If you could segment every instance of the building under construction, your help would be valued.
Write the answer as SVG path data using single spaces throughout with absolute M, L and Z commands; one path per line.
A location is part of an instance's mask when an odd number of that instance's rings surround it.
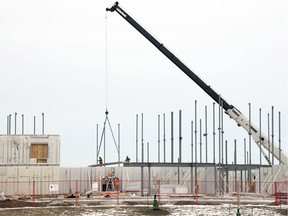
M 207 162 L 207 147 L 206 151 L 206 161 L 198 158 L 198 154 L 202 158 L 201 148 L 197 149 L 198 144 L 196 137 L 198 122 L 195 110 L 195 121 L 191 125 L 191 131 L 195 131 L 195 143 L 191 145 L 191 162 L 182 162 L 181 110 L 179 113 L 179 155 L 176 163 L 173 157 L 173 143 L 171 143 L 171 161 L 165 159 L 161 162 L 158 156 L 158 162 L 150 162 L 149 158 L 144 161 L 144 143 L 138 153 L 138 144 L 136 140 L 136 162 L 120 161 L 120 149 L 119 142 L 114 141 L 117 148 L 118 161 L 107 162 L 104 154 L 104 161 L 86 167 L 72 168 L 60 167 L 60 135 L 37 134 L 29 135 L 11 135 L 11 122 L 8 126 L 7 135 L 0 135 L 0 190 L 6 195 L 24 194 L 43 195 L 52 195 L 80 193 L 89 195 L 94 193 L 99 194 L 118 192 L 138 194 L 140 196 L 146 196 L 154 194 L 186 194 L 221 195 L 234 192 L 242 192 L 274 195 L 280 190 L 287 193 L 286 181 L 288 177 L 288 159 L 280 146 L 276 146 L 273 140 L 274 136 L 270 140 L 270 135 L 266 136 L 246 117 L 236 108 L 225 100 L 193 72 L 161 43 L 150 34 L 120 7 L 117 2 L 106 11 L 116 12 L 137 30 L 211 97 L 220 107 L 219 135 L 220 139 L 219 146 L 219 158 L 217 162 L 215 153 L 216 141 L 213 142 L 212 162 Z M 227 161 L 227 145 L 221 137 L 223 125 L 223 113 L 225 113 L 247 132 L 259 147 L 268 163 L 251 164 L 251 150 L 244 152 L 245 162 L 241 164 L 237 160 L 237 154 L 236 141 L 234 147 L 234 159 L 232 164 Z M 102 135 L 99 147 L 97 144 L 96 160 L 98 159 L 102 142 Z M 173 131 L 173 113 L 171 113 L 171 128 Z M 216 128 L 214 123 L 213 137 L 216 133 Z M 110 125 L 107 111 L 106 111 L 106 119 Z M 142 155 L 141 160 L 137 158 L 140 152 Z M 278 161 L 280 165 L 275 165 L 274 159 Z M 138 132 L 138 115 L 136 125 Z M 215 104 L 213 104 L 213 112 L 215 112 Z M 250 154 L 246 159 L 246 152 Z M 275 182 L 282 182 L 278 186 Z M 160 154 L 160 148 L 158 148 L 158 154 Z M 206 131 L 203 136 L 207 135 Z
M 180 162 L 176 163 L 166 162 L 115 162 L 90 165 L 89 167 L 69 168 L 61 167 L 59 162 L 60 160 L 60 135 L 0 135 L 1 154 L 0 177 L 0 189 L 5 195 L 26 194 L 48 195 L 55 194 L 68 194 L 77 191 L 82 194 L 90 192 L 101 194 L 110 191 L 116 191 L 129 192 L 144 196 L 154 194 L 161 188 L 161 194 L 198 194 L 221 195 L 237 191 L 273 195 L 275 192 L 275 182 L 286 182 L 288 169 L 287 165 L 270 165 L 227 163 L 223 164 L 219 163 L 204 163 L 194 162 L 188 163 Z

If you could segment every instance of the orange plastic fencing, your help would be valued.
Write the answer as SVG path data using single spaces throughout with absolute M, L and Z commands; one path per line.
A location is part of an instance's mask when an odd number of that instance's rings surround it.
M 87 199 L 95 197 L 110 197 L 111 199 L 115 199 L 115 205 L 119 205 L 127 196 L 147 196 L 147 199 L 157 194 L 158 203 L 160 204 L 163 197 L 171 196 L 185 196 L 187 195 L 197 203 L 199 198 L 206 195 L 224 194 L 227 192 L 231 193 L 250 192 L 249 188 L 245 182 L 231 181 L 224 185 L 223 181 L 191 181 L 187 180 L 183 181 L 173 180 L 165 180 L 153 179 L 149 180 L 145 179 L 144 181 L 138 180 L 104 179 L 93 179 L 87 180 L 79 179 L 52 181 L 41 181 L 37 179 L 32 179 L 29 181 L 6 181 L 0 182 L 0 190 L 5 196 L 24 197 L 30 197 L 30 198 L 34 207 L 35 205 L 35 200 L 41 198 L 56 198 L 60 197 L 75 200 L 75 206 L 78 206 L 79 198 L 87 197 Z M 275 205 L 288 204 L 288 196 L 287 194 L 288 182 L 270 182 L 269 185 L 274 185 L 273 195 L 275 196 Z
M 275 199 L 275 205 L 279 205 L 283 204 L 288 205 L 288 182 L 286 181 L 284 182 L 274 182 L 274 187 L 275 195 L 274 193 Z

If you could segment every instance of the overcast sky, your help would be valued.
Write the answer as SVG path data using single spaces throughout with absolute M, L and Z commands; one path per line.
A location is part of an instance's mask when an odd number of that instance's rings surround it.
M 195 100 L 197 100 L 198 121 L 202 120 L 202 133 L 204 133 L 204 106 L 208 111 L 208 161 L 212 163 L 212 99 L 120 16 L 116 13 L 106 13 L 105 8 L 112 5 L 114 1 L 101 0 L 87 1 L 73 0 L 27 1 L 17 0 L 0 0 L 0 88 L 1 92 L 0 133 L 6 134 L 6 115 L 18 113 L 17 133 L 21 133 L 21 114 L 25 115 L 25 134 L 33 134 L 33 116 L 37 117 L 37 133 L 41 133 L 41 113 L 45 113 L 45 134 L 59 134 L 61 138 L 61 166 L 85 166 L 96 163 L 96 125 L 99 124 L 99 139 L 105 118 L 105 109 L 108 108 L 110 121 L 116 140 L 118 136 L 117 125 L 121 126 L 121 161 L 128 155 L 135 162 L 136 124 L 136 114 L 144 114 L 144 127 L 145 161 L 147 141 L 150 146 L 150 161 L 158 161 L 157 154 L 158 137 L 157 118 L 161 114 L 161 161 L 163 161 L 163 114 L 166 113 L 166 161 L 171 161 L 170 142 L 171 136 L 170 113 L 174 111 L 174 162 L 178 156 L 179 119 L 178 112 L 182 109 L 182 138 L 183 152 L 182 161 L 190 163 L 191 141 L 190 126 L 195 114 Z M 267 135 L 267 127 L 268 112 L 271 118 L 271 106 L 275 106 L 275 141 L 278 146 L 279 135 L 279 110 L 281 114 L 281 142 L 285 152 L 288 152 L 287 140 L 288 104 L 287 74 L 288 68 L 288 28 L 287 1 L 261 0 L 257 1 L 173 0 L 144 1 L 123 0 L 119 4 L 142 25 L 215 90 L 248 117 L 248 103 L 252 104 L 252 122 L 259 127 L 259 108 L 262 108 L 262 129 Z M 235 138 L 238 144 L 239 163 L 243 163 L 244 148 L 243 143 L 244 138 L 248 139 L 248 134 L 226 115 L 224 115 L 224 139 L 228 141 L 229 151 L 232 152 Z M 106 154 L 106 162 L 117 161 L 116 150 L 109 131 L 107 131 Z M 252 142 L 253 155 L 257 155 L 260 149 Z M 205 140 L 202 136 L 203 154 L 205 151 Z M 259 162 L 259 157 L 253 157 L 252 162 Z M 233 161 L 232 154 L 229 154 L 229 162 Z M 219 138 L 217 131 L 216 142 L 217 147 Z M 103 157 L 103 143 L 100 153 Z M 139 145 L 141 141 L 139 125 Z

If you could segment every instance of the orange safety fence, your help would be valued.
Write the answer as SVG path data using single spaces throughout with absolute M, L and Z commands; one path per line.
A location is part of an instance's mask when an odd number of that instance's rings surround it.
M 2 191 L 5 196 L 23 199 L 27 198 L 31 199 L 33 206 L 35 205 L 35 200 L 41 198 L 58 198 L 75 199 L 75 206 L 78 206 L 78 202 L 80 197 L 92 198 L 97 196 L 100 197 L 108 197 L 116 200 L 115 204 L 119 205 L 120 201 L 126 197 L 146 196 L 151 198 L 155 195 L 157 195 L 158 202 L 160 205 L 162 196 L 177 197 L 186 196 L 195 201 L 195 204 L 198 204 L 198 200 L 201 196 L 230 193 L 250 192 L 245 182 L 233 181 L 225 182 L 221 181 L 205 181 L 173 180 L 165 181 L 157 179 L 143 180 L 123 180 L 116 178 L 104 178 L 99 180 L 83 180 L 75 179 L 71 180 L 47 181 L 48 180 L 42 181 L 38 179 L 33 179 L 29 181 L 8 181 L 8 180 L 0 182 L 0 192 Z M 274 192 L 270 195 L 275 195 L 275 204 L 277 205 L 287 203 L 287 182 L 274 182 Z M 270 184 L 272 188 L 273 183 L 271 182 Z
M 283 204 L 288 205 L 288 182 L 286 181 L 282 182 L 274 182 L 274 188 L 275 194 L 274 192 L 275 200 L 275 205 L 279 205 Z

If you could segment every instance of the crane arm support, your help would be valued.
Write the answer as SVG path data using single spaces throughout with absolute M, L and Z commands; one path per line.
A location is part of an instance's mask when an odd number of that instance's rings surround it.
M 130 16 L 120 7 L 118 2 L 117 2 L 110 8 L 106 8 L 106 11 L 109 11 L 113 12 L 115 11 L 127 21 L 148 40 L 158 49 L 180 69 L 189 77 L 200 87 L 216 102 L 219 103 L 219 94 L 218 94 L 208 85 L 202 80 L 193 72 L 179 59 L 171 52 L 161 43 L 147 31 Z M 232 107 L 229 103 L 222 99 L 223 103 L 223 107 L 226 111 L 227 110 Z
M 281 150 L 275 146 L 275 144 L 270 143 L 267 136 L 259 131 L 257 127 L 250 122 L 241 112 L 234 107 L 232 109 L 228 109 L 226 112 L 229 116 L 237 122 L 238 126 L 240 126 L 245 129 L 248 133 L 249 134 L 250 133 L 253 139 L 259 147 L 263 147 L 269 151 L 271 153 L 283 164 L 287 165 L 288 163 L 288 158 L 286 154 Z M 264 155 L 269 164 L 270 162 L 268 158 L 268 157 Z
M 130 16 L 120 7 L 118 2 L 114 2 L 116 3 L 110 8 L 106 8 L 106 11 L 114 12 L 115 11 L 134 27 L 138 31 L 148 40 L 160 51 L 190 78 L 201 88 L 216 102 L 222 106 L 226 113 L 233 119 L 237 122 L 238 126 L 243 127 L 246 131 L 252 135 L 253 139 L 259 147 L 263 146 L 270 152 L 283 164 L 288 164 L 288 158 L 282 150 L 278 149 L 275 145 L 271 145 L 268 140 L 266 136 L 262 134 L 260 135 L 259 131 L 256 126 L 252 125 L 246 117 L 238 110 L 226 101 L 208 85 L 193 72 L 179 59 L 171 52 L 161 43 L 147 31 L 136 21 Z M 267 160 L 270 163 L 267 156 L 264 155 Z

